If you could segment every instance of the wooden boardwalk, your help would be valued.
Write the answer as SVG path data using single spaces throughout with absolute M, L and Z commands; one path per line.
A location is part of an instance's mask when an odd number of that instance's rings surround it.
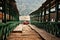
M 19 32 L 12 32 L 7 39 L 8 40 L 42 40 L 42 38 L 37 34 L 39 33 L 37 33 L 33 30 L 27 25 L 22 25 L 21 23 L 22 27 L 22 32 L 17 31 Z M 15 30 L 16 30 L 16 29 L 15 28 Z
M 40 36 L 45 40 L 60 40 L 60 38 L 57 37 L 49 33 L 42 29 L 38 28 L 34 25 L 29 24 L 30 27 L 38 33 L 39 33 Z

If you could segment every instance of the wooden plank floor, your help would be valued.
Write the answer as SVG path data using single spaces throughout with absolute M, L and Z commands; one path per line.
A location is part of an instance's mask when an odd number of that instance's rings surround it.
M 42 38 L 33 30 L 27 25 L 23 25 L 22 27 L 23 27 L 22 33 L 18 32 L 13 33 L 15 32 L 12 32 L 7 39 L 8 40 L 42 40 Z

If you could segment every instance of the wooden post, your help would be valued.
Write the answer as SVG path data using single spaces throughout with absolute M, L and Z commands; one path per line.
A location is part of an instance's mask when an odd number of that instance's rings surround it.
M 39 12 L 39 22 L 41 22 L 41 12 Z
M 41 23 L 42 21 L 42 9 L 41 11 Z
M 10 16 L 11 10 L 9 5 L 9 21 L 11 20 L 11 16 L 10 18 L 11 14 Z
M 38 20 L 39 23 L 39 12 L 37 12 L 38 16 L 37 14 Z
M 51 5 L 51 3 L 52 2 L 48 1 L 49 2 L 49 6 L 48 11 L 49 11 L 48 18 L 49 16 L 48 20 L 50 23 L 50 11 L 51 7 L 50 9 Z
M 2 2 L 2 23 L 3 21 L 3 0 Z
M 2 0 L 4 1 L 3 5 L 4 17 L 4 23 L 6 23 L 6 19 L 7 7 L 7 0 Z
M 58 0 L 55 0 L 55 4 L 56 4 L 55 8 L 56 12 L 56 20 L 54 21 L 58 22 Z
M 45 18 L 46 13 L 46 9 L 44 7 L 44 23 L 46 21 Z

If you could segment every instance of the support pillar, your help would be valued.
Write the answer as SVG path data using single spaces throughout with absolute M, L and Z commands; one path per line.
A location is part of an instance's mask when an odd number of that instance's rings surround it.
M 50 3 L 51 0 L 49 2 L 49 7 L 48 12 L 49 10 L 48 18 L 49 16 L 48 21 L 49 23 L 50 21 L 50 11 L 51 7 L 50 9 L 51 5 L 51 1 Z
M 2 0 L 4 1 L 3 6 L 4 18 L 4 22 L 5 24 L 7 20 L 6 19 L 7 7 L 7 0 Z
M 42 21 L 42 9 L 41 11 L 41 23 Z
M 46 13 L 46 9 L 44 7 L 44 23 L 46 21 L 45 18 Z
M 55 4 L 56 4 L 55 8 L 56 12 L 56 17 L 55 21 L 58 22 L 58 6 L 59 8 L 58 4 L 58 0 L 55 0 Z

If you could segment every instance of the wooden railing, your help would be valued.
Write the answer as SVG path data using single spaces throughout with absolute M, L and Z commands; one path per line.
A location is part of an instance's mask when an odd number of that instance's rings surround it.
M 9 35 L 14 29 L 16 26 L 20 24 L 20 22 L 16 21 L 12 22 L 7 22 L 6 24 L 2 23 L 0 23 L 0 40 L 6 40 Z

